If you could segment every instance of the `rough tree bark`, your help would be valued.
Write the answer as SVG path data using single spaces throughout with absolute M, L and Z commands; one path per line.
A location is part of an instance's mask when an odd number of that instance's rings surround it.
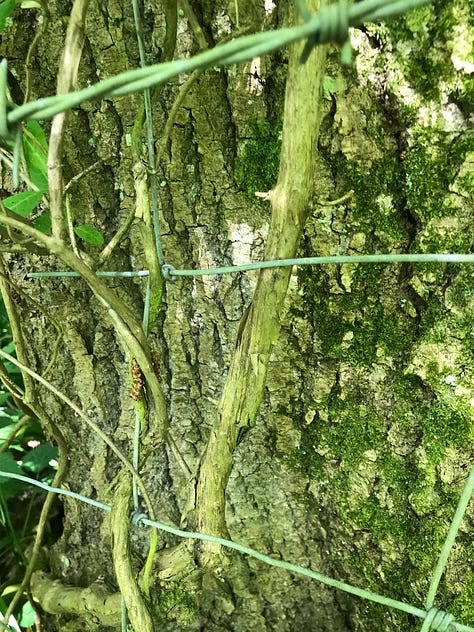
M 182 527 L 208 529 L 266 553 L 420 606 L 473 454 L 472 270 L 469 266 L 417 265 L 349 265 L 292 269 L 284 309 L 267 317 L 276 346 L 263 350 L 269 359 L 261 401 L 245 402 L 247 413 L 232 429 L 225 455 L 214 449 L 227 403 L 226 378 L 254 358 L 247 334 L 259 308 L 252 300 L 257 284 L 288 283 L 275 272 L 183 280 L 166 285 L 158 321 L 139 351 L 144 364 L 154 359 L 156 424 L 143 429 L 143 461 L 139 470 L 158 516 Z M 319 106 L 314 83 L 312 134 L 323 120 L 312 180 L 293 187 L 290 198 L 313 191 L 294 224 L 301 255 L 387 252 L 470 252 L 474 239 L 472 195 L 472 62 L 470 49 L 473 18 L 461 1 L 436 2 L 387 26 L 373 25 L 352 34 L 356 56 L 350 69 L 340 69 L 337 50 L 330 50 Z M 202 268 L 275 256 L 282 244 L 268 243 L 282 195 L 289 196 L 288 183 L 280 180 L 271 204 L 252 195 L 276 186 L 288 56 L 284 50 L 266 59 L 197 75 L 176 112 L 170 135 L 162 143 L 171 109 L 187 78 L 183 76 L 152 94 L 156 144 L 162 158 L 157 168 L 165 260 L 178 268 Z M 46 630 L 118 630 L 120 618 L 116 565 L 131 588 L 148 554 L 149 532 L 139 527 L 125 527 L 130 483 L 114 453 L 64 404 L 26 377 L 29 400 L 53 440 L 64 437 L 65 487 L 116 506 L 111 516 L 65 497 L 63 535 L 49 552 L 48 566 L 34 575 L 31 590 L 44 612 Z M 208 551 L 160 532 L 150 598 L 130 593 L 127 603 L 144 605 L 151 619 L 143 630 L 325 631 L 418 629 L 414 620 L 233 553 L 215 559 Z M 42 375 L 50 363 L 60 327 L 61 340 L 48 379 L 75 401 L 129 457 L 135 412 L 130 393 L 130 358 L 114 320 L 82 279 L 25 279 L 26 271 L 65 269 L 56 257 L 28 253 L 2 255 L 11 280 L 41 305 L 31 303 L 4 282 L 2 291 L 11 311 L 19 356 Z M 85 103 L 67 115 L 62 160 L 65 182 L 99 162 L 69 189 L 76 222 L 93 224 L 110 240 L 134 209 L 141 139 L 137 142 L 142 96 L 134 95 Z M 72 4 L 56 0 L 41 19 L 38 9 L 17 9 L 0 45 L 0 55 L 10 57 L 11 91 L 16 103 L 52 94 Z M 291 12 L 286 1 L 266 15 L 263 1 L 211 2 L 184 2 L 178 22 L 175 57 L 188 55 L 237 34 L 282 25 Z M 79 88 L 140 64 L 131 3 L 115 1 L 89 4 L 78 81 Z M 470 625 L 474 620 L 471 598 L 474 582 L 469 534 L 474 516 L 469 510 L 436 602 Z M 173 2 L 144 2 L 142 6 L 148 62 L 169 57 Z M 141 219 L 137 217 L 102 269 L 121 270 L 144 269 L 150 265 Z M 126 307 L 129 330 L 142 318 L 144 281 L 112 279 L 104 283 Z M 214 497 L 207 496 L 206 483 L 217 471 L 221 484 Z M 2 193 L 11 191 L 10 172 L 2 166 Z M 41 34 L 28 56 L 33 31 Z M 177 449 L 162 439 L 168 431 Z M 122 553 L 131 565 L 119 566 Z M 169 429 L 162 429 L 165 408 Z M 99 251 L 82 246 L 94 258 Z

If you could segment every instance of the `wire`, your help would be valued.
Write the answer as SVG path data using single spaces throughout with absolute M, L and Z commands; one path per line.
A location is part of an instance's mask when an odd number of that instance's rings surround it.
M 202 269 L 177 269 L 170 264 L 164 264 L 162 268 L 164 280 L 173 280 L 177 277 L 190 277 L 209 276 L 227 274 L 234 274 L 248 271 L 281 267 L 303 266 L 333 264 L 339 265 L 348 264 L 371 263 L 393 264 L 405 262 L 422 263 L 455 263 L 474 264 L 474 254 L 438 253 L 430 253 L 428 254 L 383 254 L 361 255 L 340 255 L 309 257 L 257 262 L 239 265 Z M 149 270 L 139 271 L 119 271 L 97 272 L 97 276 L 124 277 L 144 277 L 149 276 Z M 33 272 L 25 275 L 30 278 L 55 277 L 80 277 L 79 273 L 68 271 L 59 271 L 55 272 Z
M 246 61 L 258 55 L 262 55 L 283 48 L 296 41 L 306 39 L 314 36 L 319 38 L 318 43 L 324 43 L 319 36 L 320 31 L 332 33 L 332 27 L 326 24 L 329 14 L 320 11 L 302 24 L 289 28 L 285 28 L 244 36 L 217 46 L 188 59 L 183 59 L 136 69 L 124 72 L 81 90 L 43 98 L 9 109 L 7 105 L 5 90 L 7 82 L 2 80 L 2 74 L 6 79 L 6 61 L 2 62 L 4 69 L 0 74 L 0 135 L 8 137 L 19 122 L 31 119 L 47 119 L 62 111 L 78 106 L 84 101 L 109 96 L 119 96 L 146 89 L 163 83 L 183 73 L 189 73 L 198 68 L 220 67 L 228 64 Z M 358 27 L 366 21 L 377 21 L 403 14 L 409 10 L 429 4 L 431 0 L 366 0 L 358 3 L 351 3 L 348 8 L 347 27 Z M 340 33 L 336 31 L 337 36 L 336 41 L 341 41 Z
M 251 548 L 223 538 L 197 532 L 184 531 L 161 522 L 147 519 L 142 513 L 131 520 L 136 524 L 150 526 L 170 533 L 182 538 L 213 542 L 250 556 L 267 564 L 314 579 L 324 584 L 343 591 L 388 607 L 402 611 L 424 620 L 429 616 L 434 620 L 434 614 L 431 610 L 427 612 L 409 604 L 371 592 L 331 578 L 310 569 L 265 555 Z M 51 492 L 69 496 L 93 506 L 98 507 L 106 511 L 111 511 L 111 506 L 67 490 L 53 487 L 30 478 L 13 473 L 0 470 L 0 477 L 13 478 L 29 483 Z M 449 619 L 450 626 L 454 629 L 463 632 L 474 632 L 474 628 L 468 627 Z M 446 613 L 437 610 L 439 620 L 446 620 Z M 434 631 L 439 628 L 431 627 Z

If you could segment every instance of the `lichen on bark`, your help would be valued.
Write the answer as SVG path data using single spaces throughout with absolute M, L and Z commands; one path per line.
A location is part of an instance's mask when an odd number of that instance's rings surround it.
M 416 603 L 427 590 L 428 583 L 466 476 L 472 438 L 472 391 L 470 267 L 439 265 L 348 267 L 303 272 L 289 312 L 287 331 L 299 348 L 301 339 L 314 354 L 315 374 L 305 365 L 307 389 L 294 397 L 300 412 L 299 435 L 293 436 L 294 450 L 283 457 L 290 466 L 311 476 L 309 506 L 333 517 L 327 521 L 328 547 L 353 582 Z M 354 194 L 344 206 L 324 207 L 307 227 L 308 243 L 315 244 L 315 254 L 374 252 L 468 252 L 472 247 L 472 200 L 467 193 L 473 143 L 462 98 L 472 81 L 453 51 L 462 49 L 460 33 L 453 18 L 465 10 L 457 3 L 435 6 L 409 15 L 386 27 L 373 26 L 358 41 L 356 67 L 362 70 L 356 88 L 349 79 L 328 105 L 332 126 L 323 121 L 323 151 L 336 186 L 334 198 L 353 188 Z M 439 606 L 449 609 L 466 624 L 472 623 L 472 613 L 467 606 L 472 569 L 462 527 L 440 591 Z M 444 82 L 435 100 L 413 78 L 436 83 L 437 76 L 428 77 L 421 67 L 414 69 L 416 55 L 403 56 L 407 46 L 423 55 L 428 33 L 433 46 L 427 57 L 444 55 L 440 72 Z M 371 629 L 389 630 L 395 625 L 411 625 L 402 614 L 384 623 L 381 608 L 369 605 Z M 367 621 L 356 614 L 355 629 L 367 629 Z M 374 43 L 382 40 L 387 53 L 381 55 Z M 447 42 L 448 57 L 437 42 Z M 331 535 L 335 515 L 338 535 Z M 314 327 L 306 328 L 313 315 Z

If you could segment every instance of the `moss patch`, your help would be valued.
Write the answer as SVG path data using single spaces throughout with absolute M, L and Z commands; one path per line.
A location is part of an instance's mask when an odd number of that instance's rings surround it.
M 154 603 L 154 607 L 158 618 L 168 622 L 173 619 L 175 623 L 180 629 L 184 629 L 195 618 L 197 610 L 197 605 L 188 588 L 183 584 L 176 584 L 161 586 L 157 599 Z M 172 618 L 169 613 L 173 613 Z
M 394 44 L 409 43 L 409 50 L 402 48 L 399 61 L 404 68 L 405 75 L 418 93 L 427 99 L 439 100 L 442 83 L 452 81 L 453 71 L 450 61 L 450 52 L 452 48 L 453 29 L 457 20 L 454 14 L 454 3 L 443 0 L 435 0 L 432 5 L 409 12 L 404 16 L 392 23 L 390 30 Z
M 453 204 L 452 197 L 449 193 L 450 187 L 468 153 L 474 150 L 474 134 L 469 133 L 455 140 L 446 137 L 446 134 L 432 129 L 419 128 L 404 160 L 404 169 L 406 198 L 410 209 L 423 221 L 457 212 L 457 208 Z M 468 246 L 472 233 L 466 235 L 459 235 L 459 239 L 456 245 L 460 248 Z M 452 243 L 452 233 L 449 237 Z
M 462 621 L 467 625 L 474 626 L 474 572 L 470 571 L 465 579 L 463 577 L 463 591 L 462 595 L 455 599 L 451 606 L 450 611 L 458 621 Z M 474 553 L 472 545 L 471 546 L 471 559 L 473 559 L 473 555 Z
M 278 175 L 281 140 L 281 123 L 265 119 L 255 119 L 250 123 L 251 137 L 240 140 L 238 156 L 235 167 L 235 178 L 238 186 L 254 199 L 255 192 L 259 191 L 263 192 L 268 191 L 275 186 Z

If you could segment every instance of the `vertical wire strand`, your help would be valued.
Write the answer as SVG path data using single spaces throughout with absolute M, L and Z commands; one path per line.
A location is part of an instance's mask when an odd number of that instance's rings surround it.
M 153 212 L 153 227 L 155 239 L 155 245 L 160 266 L 163 264 L 163 256 L 161 244 L 160 231 L 157 203 L 157 199 L 156 178 L 154 174 L 149 174 L 150 181 L 152 210 Z M 147 134 L 147 145 L 149 165 L 154 165 L 155 157 L 154 146 L 153 127 L 151 109 L 150 89 L 145 89 L 143 92 L 145 107 L 145 118 Z M 132 0 L 132 4 L 137 38 L 139 50 L 140 62 L 141 67 L 146 66 L 146 59 L 142 25 L 138 0 Z M 138 467 L 139 455 L 140 415 L 135 407 L 135 419 L 133 443 L 133 461 L 134 467 Z M 143 331 L 148 332 L 148 326 L 151 288 L 150 285 L 150 279 L 148 277 L 147 281 L 143 319 Z M 135 512 L 138 510 L 138 492 L 136 480 L 132 478 L 132 492 Z
M 456 537 L 466 510 L 472 496 L 474 489 L 474 468 L 472 468 L 463 490 L 446 538 L 439 556 L 438 561 L 432 576 L 425 604 L 427 610 L 433 607 L 434 602 L 439 584 Z
M 156 177 L 155 173 L 149 172 L 153 225 L 156 251 L 160 267 L 164 262 L 163 252 L 161 240 L 161 230 L 158 209 L 158 199 Z M 153 123 L 151 105 L 150 89 L 146 88 L 143 92 L 145 108 L 145 118 L 147 137 L 147 143 L 148 163 L 151 169 L 155 163 Z M 132 0 L 133 9 L 140 59 L 140 65 L 142 68 L 146 66 L 146 58 L 142 23 L 138 4 L 138 0 Z

